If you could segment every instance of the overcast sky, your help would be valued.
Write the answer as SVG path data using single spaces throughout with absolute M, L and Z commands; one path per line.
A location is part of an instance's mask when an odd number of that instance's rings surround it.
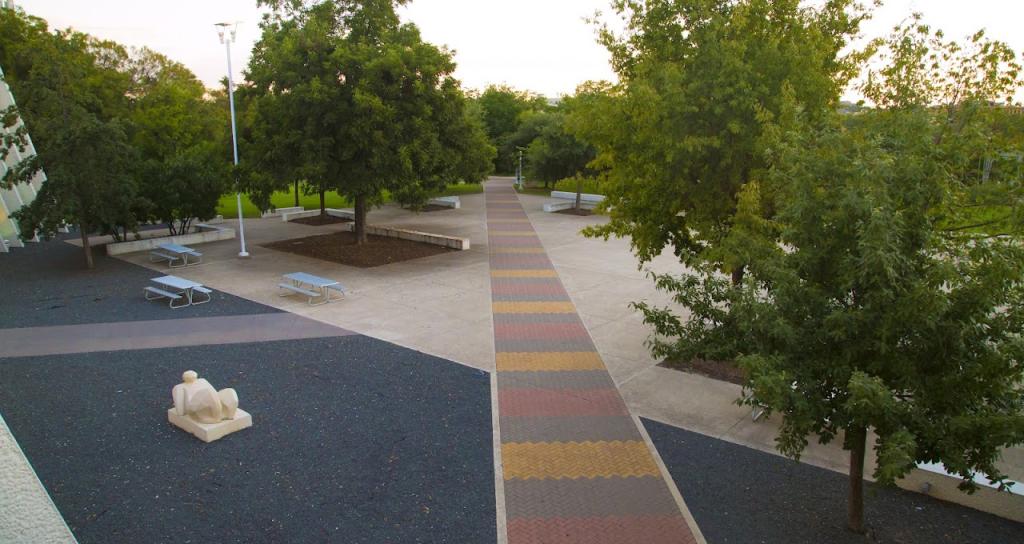
M 608 11 L 609 0 L 415 0 L 401 11 L 404 19 L 418 24 L 426 40 L 455 49 L 458 75 L 466 88 L 481 88 L 492 83 L 503 83 L 551 96 L 571 94 L 580 82 L 595 79 L 613 79 L 606 51 L 595 43 L 593 28 L 582 19 L 598 10 Z M 70 27 L 131 46 L 147 46 L 189 66 L 208 86 L 216 86 L 227 70 L 224 47 L 220 45 L 213 24 L 224 21 L 240 21 L 232 60 L 236 76 L 243 70 L 259 31 L 260 13 L 252 0 L 15 0 L 27 12 L 47 19 L 53 27 Z M 947 36 L 961 38 L 983 27 L 990 37 L 1006 41 L 1018 52 L 1024 51 L 1024 35 L 1019 26 L 1024 17 L 1024 0 L 888 0 L 864 29 L 865 37 L 881 36 L 915 10 L 923 13 L 928 24 L 946 30 Z

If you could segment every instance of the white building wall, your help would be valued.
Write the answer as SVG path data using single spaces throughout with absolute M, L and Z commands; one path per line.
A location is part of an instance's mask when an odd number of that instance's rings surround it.
M 12 189 L 0 189 L 0 252 L 5 252 L 11 247 L 20 247 L 24 245 L 19 236 L 17 222 L 9 216 L 35 199 L 38 190 L 45 179 L 45 175 L 41 171 L 31 183 L 17 185 Z M 30 139 L 24 150 L 19 150 L 17 146 L 8 147 L 6 160 L 0 162 L 0 177 L 4 176 L 8 170 L 26 157 L 30 157 L 36 153 Z M 0 111 L 15 104 L 14 98 L 9 86 L 3 79 L 2 67 L 0 67 Z M 0 9 L 12 7 L 12 3 L 7 0 L 0 0 Z M 22 126 L 21 119 L 15 126 L 2 130 L 9 131 L 14 130 Z

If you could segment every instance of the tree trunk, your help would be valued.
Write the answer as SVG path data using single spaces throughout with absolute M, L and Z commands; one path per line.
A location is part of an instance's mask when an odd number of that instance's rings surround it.
M 320 216 L 326 216 L 325 197 L 325 191 L 322 185 L 319 190 L 320 210 Z
M 582 178 L 577 177 L 576 190 L 575 209 L 578 213 L 581 208 L 581 199 L 583 182 Z
M 295 181 L 294 182 L 294 206 L 297 207 L 300 205 L 299 194 L 299 181 L 297 180 Z
M 354 231 L 357 244 L 363 244 L 367 242 L 367 237 L 365 228 L 366 224 L 367 208 L 365 196 L 356 196 L 355 200 L 354 215 L 355 213 L 354 226 Z
M 83 247 L 87 269 L 94 269 L 94 263 L 87 229 L 85 223 L 80 223 L 79 226 L 81 239 Z
M 861 534 L 865 532 L 863 513 L 863 475 L 866 440 L 866 429 L 861 428 L 847 430 L 850 449 L 849 486 L 848 507 L 848 529 Z
M 733 285 L 735 286 L 739 285 L 742 281 L 744 277 L 745 273 L 745 266 L 741 265 L 733 269 L 731 273 L 731 280 Z

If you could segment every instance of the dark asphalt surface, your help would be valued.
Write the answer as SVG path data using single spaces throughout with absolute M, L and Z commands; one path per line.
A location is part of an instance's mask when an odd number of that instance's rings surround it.
M 494 542 L 496 532 L 489 374 L 365 336 L 0 359 L 0 412 L 80 543 L 230 543 L 234 542 L 453 543 Z M 98 254 L 96 271 L 84 271 L 81 249 L 57 240 L 20 249 L 0 258 L 0 328 L 252 314 L 280 311 L 216 291 L 212 303 L 178 310 L 143 299 L 142 288 L 156 272 Z M 166 410 L 172 406 L 170 392 L 185 369 L 194 369 L 218 388 L 236 387 L 242 408 L 253 415 L 255 426 L 208 445 L 167 423 Z
M 471 543 L 494 542 L 496 534 L 489 379 L 485 373 L 367 337 L 352 337 L 0 360 L 0 411 L 81 544 L 117 542 L 227 543 L 232 542 Z M 171 406 L 170 389 L 190 367 L 218 388 L 235 387 L 242 408 L 254 415 L 254 426 L 208 445 L 167 423 L 166 410 Z
M 151 284 L 150 279 L 162 274 L 106 255 L 102 248 L 94 253 L 96 268 L 91 271 L 85 269 L 82 248 L 58 240 L 27 244 L 25 248 L 17 248 L 0 258 L 0 328 L 32 327 L 107 322 L 154 320 L 280 312 L 278 310 L 214 290 L 212 303 L 174 310 L 168 309 L 166 301 L 145 302 L 142 288 Z M 268 289 L 276 288 L 274 283 L 268 281 Z M 174 270 L 168 269 L 164 274 L 175 274 Z
M 867 537 L 845 530 L 847 479 L 845 475 L 649 420 L 642 421 L 708 542 L 712 544 L 742 543 L 795 544 L 858 544 L 875 542 L 906 544 L 1024 543 L 1024 525 L 970 509 L 899 489 L 865 484 L 865 518 L 870 530 Z

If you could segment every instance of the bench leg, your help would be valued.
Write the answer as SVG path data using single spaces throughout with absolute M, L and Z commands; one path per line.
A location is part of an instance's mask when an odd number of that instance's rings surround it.
M 192 300 L 192 305 L 197 305 L 206 303 L 212 301 L 212 294 L 200 293 L 202 295 L 206 298 L 199 301 L 195 301 L 195 293 L 193 289 Z

